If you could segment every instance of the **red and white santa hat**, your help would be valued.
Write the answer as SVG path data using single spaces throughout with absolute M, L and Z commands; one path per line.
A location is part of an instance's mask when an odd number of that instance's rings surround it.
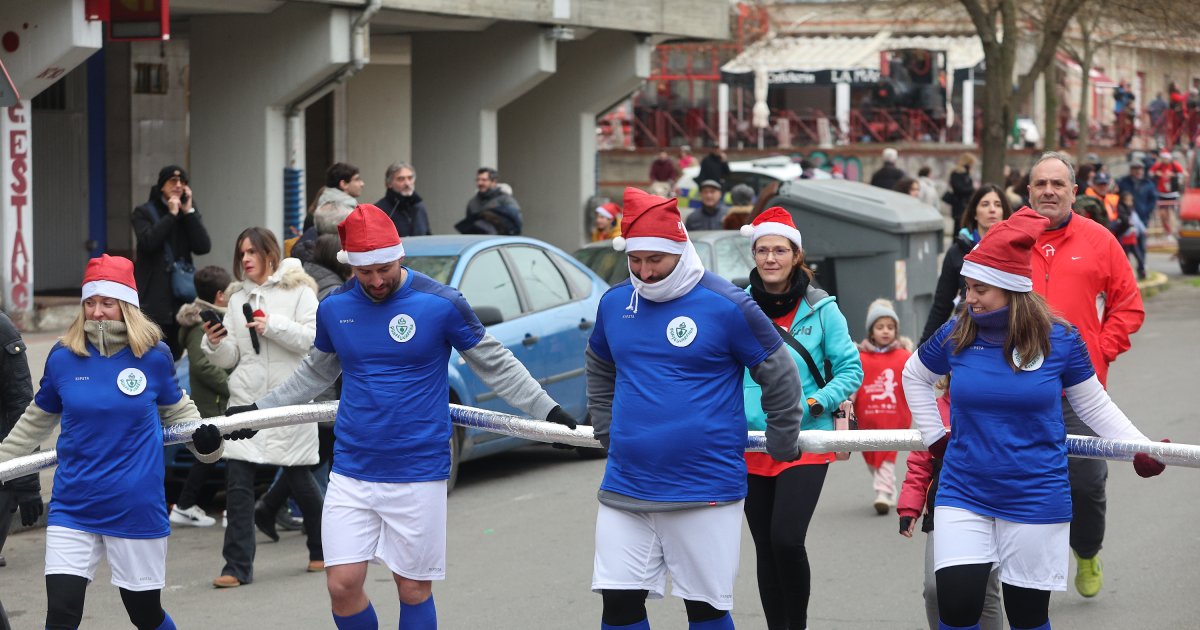
M 791 214 L 786 210 L 778 206 L 774 206 L 760 213 L 750 225 L 745 225 L 740 228 L 742 235 L 751 238 L 752 243 L 767 235 L 778 235 L 786 238 L 793 243 L 798 249 L 802 249 L 802 241 L 801 234 L 794 224 Z
M 340 262 L 354 266 L 364 266 L 388 263 L 402 258 L 405 254 L 401 239 L 391 219 L 379 208 L 370 204 L 359 204 L 338 226 L 338 233 L 343 249 L 336 255 Z
M 140 307 L 140 303 L 135 280 L 133 263 L 127 258 L 103 254 L 98 258 L 90 259 L 87 265 L 82 287 L 81 302 L 95 296 L 114 298 L 128 303 L 136 307 Z
M 1031 260 L 1032 250 L 1037 240 L 1049 226 L 1049 219 L 1026 207 L 991 228 L 980 243 L 964 257 L 961 275 L 994 286 L 1016 292 L 1029 292 L 1033 290 Z
M 675 254 L 681 254 L 686 251 L 688 238 L 681 219 L 677 200 L 665 198 L 630 187 L 625 190 L 621 229 L 622 236 L 613 239 L 613 246 L 615 250 L 638 251 L 651 251 Z
M 607 218 L 610 220 L 614 220 L 620 212 L 620 208 L 614 202 L 608 202 L 599 206 L 595 210 L 596 214 Z

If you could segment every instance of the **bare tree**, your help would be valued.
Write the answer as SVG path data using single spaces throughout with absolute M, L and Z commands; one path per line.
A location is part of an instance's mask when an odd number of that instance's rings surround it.
M 1104 40 L 1099 37 L 1098 30 L 1103 13 L 1100 9 L 1087 12 L 1082 12 L 1074 17 L 1078 28 L 1078 40 L 1073 42 L 1071 38 L 1065 38 L 1061 44 L 1063 51 L 1079 65 L 1081 74 L 1081 91 L 1077 114 L 1077 122 L 1079 134 L 1076 150 L 1077 158 L 1081 159 L 1089 152 L 1090 136 L 1090 120 L 1091 72 L 1097 50 Z

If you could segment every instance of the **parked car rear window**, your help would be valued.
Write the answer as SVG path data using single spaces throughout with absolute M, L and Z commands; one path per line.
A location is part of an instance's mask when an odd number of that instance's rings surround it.
M 404 266 L 424 274 L 443 284 L 448 284 L 458 260 L 457 256 L 411 256 L 404 259 Z
M 610 285 L 614 285 L 629 277 L 629 273 L 625 253 L 621 251 L 617 251 L 609 247 L 593 247 L 581 249 L 574 253 L 575 258 L 590 268 L 606 282 Z

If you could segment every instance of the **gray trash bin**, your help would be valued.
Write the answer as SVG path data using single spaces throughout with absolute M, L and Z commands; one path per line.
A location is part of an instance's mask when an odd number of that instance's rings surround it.
M 865 337 L 864 322 L 869 302 L 881 297 L 893 300 L 900 320 L 900 333 L 918 341 L 929 311 L 939 275 L 938 256 L 942 248 L 943 218 L 939 211 L 915 198 L 862 183 L 840 180 L 797 180 L 782 186 L 779 196 L 770 203 L 788 209 L 801 233 L 807 262 L 815 271 L 820 285 L 838 298 L 839 307 L 849 322 L 851 335 L 856 341 Z

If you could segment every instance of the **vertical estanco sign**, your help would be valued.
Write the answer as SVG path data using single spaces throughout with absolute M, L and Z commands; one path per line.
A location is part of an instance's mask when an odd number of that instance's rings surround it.
M 32 210 L 31 107 L 27 99 L 10 106 L 0 108 L 0 224 L 4 240 L 0 244 L 0 287 L 3 291 L 3 308 L 11 314 L 25 313 L 33 308 Z

